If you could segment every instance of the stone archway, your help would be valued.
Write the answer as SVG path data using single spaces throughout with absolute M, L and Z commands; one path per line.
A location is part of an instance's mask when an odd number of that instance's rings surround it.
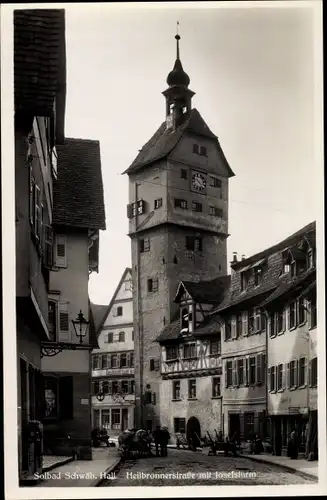
M 199 421 L 197 418 L 192 416 L 193 417 L 190 417 L 187 423 L 186 432 L 186 436 L 188 440 L 192 440 L 192 444 L 196 447 L 199 447 L 201 443 L 200 444 L 201 433 L 201 429 Z

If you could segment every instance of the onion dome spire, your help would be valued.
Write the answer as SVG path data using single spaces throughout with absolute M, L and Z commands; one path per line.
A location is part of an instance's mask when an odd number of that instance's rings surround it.
M 188 87 L 190 80 L 189 76 L 184 72 L 180 58 L 180 53 L 179 42 L 181 38 L 178 32 L 178 27 L 179 23 L 177 21 L 177 34 L 175 35 L 176 43 L 176 60 L 173 69 L 169 74 L 167 78 L 167 83 L 170 87 L 175 85 Z

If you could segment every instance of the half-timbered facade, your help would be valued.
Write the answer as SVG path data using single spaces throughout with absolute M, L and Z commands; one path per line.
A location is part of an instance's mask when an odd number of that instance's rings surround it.
M 134 339 L 133 316 L 133 298 L 131 268 L 126 268 L 112 298 L 109 306 L 98 306 L 91 304 L 95 314 L 102 314 L 102 318 L 97 326 L 98 340 L 99 347 L 93 351 L 92 358 L 92 423 L 93 427 L 105 428 L 111 436 L 117 434 L 121 431 L 134 426 L 135 390 L 134 367 Z
M 222 430 L 222 391 L 221 324 L 217 318 L 210 318 L 208 314 L 214 304 L 221 301 L 229 283 L 229 276 L 224 276 L 211 281 L 194 283 L 185 281 L 180 283 L 175 300 L 179 307 L 175 320 L 165 328 L 157 340 L 161 347 L 161 372 L 162 382 L 160 387 L 161 415 L 161 423 L 167 426 L 171 432 L 172 436 L 179 432 L 185 433 L 190 439 L 194 432 L 199 438 L 205 436 L 208 430 L 213 436 Z

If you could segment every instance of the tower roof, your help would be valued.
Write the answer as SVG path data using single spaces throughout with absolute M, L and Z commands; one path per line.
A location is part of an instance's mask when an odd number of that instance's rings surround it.
M 129 168 L 125 171 L 123 173 L 131 174 L 155 162 L 168 156 L 174 149 L 185 134 L 189 132 L 203 136 L 216 142 L 226 166 L 230 177 L 234 175 L 225 157 L 220 145 L 217 137 L 209 128 L 196 108 L 193 108 L 184 122 L 178 127 L 173 132 L 166 127 L 166 121 L 162 123 L 158 129 L 148 142 L 143 147 Z
M 181 61 L 179 55 L 179 44 L 180 36 L 177 34 L 175 38 L 177 42 L 177 54 L 175 63 L 173 69 L 168 75 L 167 79 L 167 83 L 170 87 L 174 86 L 178 86 L 182 85 L 183 86 L 188 87 L 190 80 L 189 76 L 187 75 L 183 69 Z

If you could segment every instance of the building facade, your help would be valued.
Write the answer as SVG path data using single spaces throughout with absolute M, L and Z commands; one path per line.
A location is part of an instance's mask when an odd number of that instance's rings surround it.
M 214 440 L 223 430 L 222 379 L 221 336 L 221 323 L 215 318 L 210 318 L 209 313 L 214 305 L 221 301 L 229 285 L 229 276 L 225 276 L 206 282 L 180 282 L 175 300 L 179 307 L 176 317 L 162 332 L 157 339 L 161 349 L 161 362 L 160 367 L 153 366 L 154 370 L 160 370 L 162 380 L 160 386 L 160 409 L 161 423 L 169 428 L 173 442 L 177 433 L 185 434 L 188 439 L 195 440 L 195 446 L 200 444 L 200 438 L 208 437 L 208 432 Z
M 90 323 L 88 285 L 90 272 L 98 271 L 99 230 L 105 230 L 105 218 L 99 141 L 65 138 L 64 143 L 57 148 L 58 160 L 58 176 L 54 186 L 52 227 L 53 231 L 53 261 L 50 271 L 48 297 L 48 323 L 53 339 L 52 343 L 43 341 L 41 367 L 43 374 L 45 401 L 44 430 L 44 448 L 46 453 L 55 454 L 75 453 L 80 459 L 92 459 L 91 442 L 91 351 L 97 344 L 92 325 L 79 338 L 79 327 L 75 330 L 73 323 L 81 312 L 85 320 Z
M 159 370 L 153 370 L 151 366 L 160 364 L 160 346 L 155 340 L 166 325 L 170 324 L 179 308 L 174 300 L 178 283 L 183 280 L 194 281 L 207 280 L 227 274 L 226 250 L 226 240 L 228 236 L 228 180 L 233 175 L 217 138 L 211 131 L 197 110 L 191 107 L 194 92 L 189 89 L 190 78 L 183 70 L 179 54 L 179 37 L 177 34 L 177 60 L 167 79 L 168 89 L 163 92 L 166 103 L 166 115 L 165 120 L 149 141 L 145 144 L 132 164 L 126 171 L 129 177 L 129 203 L 128 207 L 129 233 L 131 239 L 135 349 L 136 417 L 136 424 L 152 428 L 160 422 L 162 405 L 160 387 L 161 375 Z
M 291 429 L 296 425 L 305 445 L 304 431 L 305 421 L 300 414 L 308 416 L 310 395 L 314 405 L 317 362 L 315 345 L 315 301 L 312 307 L 307 304 L 301 293 L 314 294 L 315 265 L 314 261 L 315 249 L 315 224 L 312 223 L 278 244 L 246 259 L 232 262 L 231 286 L 228 297 L 210 313 L 217 314 L 223 321 L 223 336 L 222 351 L 224 380 L 223 405 L 225 434 L 232 435 L 237 434 L 241 440 L 247 440 L 257 433 L 263 438 L 271 437 L 274 443 L 274 453 L 281 454 L 282 447 L 286 448 Z M 308 378 L 311 364 L 313 376 L 309 386 Z M 302 384 L 296 382 L 299 376 Z
M 93 350 L 92 359 L 92 428 L 105 428 L 110 436 L 116 435 L 125 429 L 134 427 L 135 395 L 134 360 L 134 338 L 133 305 L 132 272 L 130 268 L 126 268 L 112 298 L 109 306 L 100 306 L 92 305 L 95 315 L 102 317 L 97 327 L 98 343 L 98 348 Z
M 65 51 L 65 19 L 64 10 L 15 10 L 14 15 L 14 84 L 15 106 L 15 188 L 16 222 L 16 308 L 17 330 L 18 420 L 18 441 L 19 475 L 20 481 L 34 479 L 34 474 L 42 469 L 42 424 L 44 412 L 42 395 L 43 385 L 41 370 L 41 342 L 53 339 L 48 323 L 48 294 L 52 261 L 48 238 L 53 218 L 53 185 L 57 177 L 56 146 L 63 142 L 66 86 Z M 38 49 L 37 43 L 43 44 L 45 58 Z
M 318 458 L 317 411 L 317 318 L 316 299 L 315 228 L 311 227 L 306 233 L 299 237 L 298 242 L 283 252 L 283 282 L 265 302 L 265 307 L 268 313 L 268 341 L 267 346 L 268 368 L 268 394 L 267 407 L 272 426 L 272 438 L 275 455 L 286 454 L 289 436 L 293 430 L 297 431 L 300 442 L 300 451 L 304 453 L 307 458 Z

